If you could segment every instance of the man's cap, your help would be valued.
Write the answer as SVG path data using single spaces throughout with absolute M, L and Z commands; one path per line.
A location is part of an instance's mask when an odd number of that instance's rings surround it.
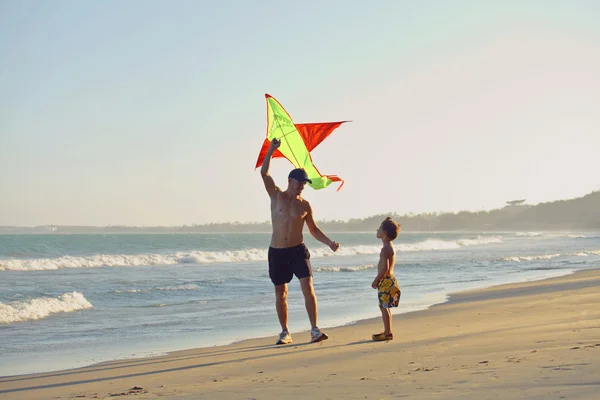
M 291 178 L 296 180 L 299 182 L 307 182 L 311 184 L 312 184 L 312 180 L 309 179 L 307 174 L 304 170 L 300 168 L 295 168 L 297 169 L 294 169 L 289 173 L 288 178 Z

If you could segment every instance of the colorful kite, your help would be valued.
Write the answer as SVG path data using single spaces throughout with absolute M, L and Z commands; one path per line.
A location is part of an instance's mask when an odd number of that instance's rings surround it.
M 264 141 L 255 168 L 261 167 L 267 153 L 272 139 L 277 137 L 281 142 L 280 147 L 274 151 L 272 157 L 285 157 L 297 168 L 303 168 L 313 183 L 309 185 L 314 189 L 321 189 L 327 187 L 333 182 L 342 182 L 337 190 L 340 190 L 343 185 L 344 181 L 336 175 L 322 175 L 313 164 L 310 152 L 343 123 L 349 121 L 315 123 L 299 124 L 294 124 L 290 116 L 277 100 L 268 94 L 265 94 L 267 105 L 267 137 Z

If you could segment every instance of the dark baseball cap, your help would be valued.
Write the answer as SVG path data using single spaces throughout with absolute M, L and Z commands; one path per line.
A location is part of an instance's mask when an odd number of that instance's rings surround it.
M 312 180 L 309 179 L 306 172 L 302 169 L 301 168 L 298 168 L 294 169 L 289 173 L 288 178 L 294 179 L 298 181 L 299 182 L 307 182 L 312 184 Z

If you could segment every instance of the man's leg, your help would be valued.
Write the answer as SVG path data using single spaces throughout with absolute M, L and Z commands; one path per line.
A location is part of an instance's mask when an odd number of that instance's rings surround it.
M 300 279 L 300 283 L 301 287 L 305 300 L 305 305 L 308 315 L 311 326 L 311 330 L 317 327 L 318 312 L 317 309 L 317 301 L 313 285 L 312 278 L 313 277 L 310 276 Z
M 275 285 L 276 304 L 276 308 L 278 317 L 282 330 L 289 332 L 288 325 L 288 312 L 287 301 L 288 287 L 286 283 L 281 285 Z

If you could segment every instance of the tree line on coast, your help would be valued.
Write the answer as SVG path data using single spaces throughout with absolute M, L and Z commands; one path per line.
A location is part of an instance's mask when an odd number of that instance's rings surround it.
M 373 231 L 385 217 L 390 216 L 401 223 L 403 231 L 495 231 L 550 230 L 600 230 L 600 191 L 596 191 L 579 198 L 530 205 L 516 204 L 488 211 L 462 211 L 454 213 L 428 213 L 401 215 L 393 212 L 348 220 L 323 220 L 318 222 L 319 226 L 326 231 L 345 231 L 349 232 L 364 231 Z M 221 222 L 175 226 L 138 227 L 134 226 L 48 226 L 24 227 L 0 226 L 0 233 L 181 233 L 270 232 L 272 224 L 268 221 L 247 223 L 233 222 Z

